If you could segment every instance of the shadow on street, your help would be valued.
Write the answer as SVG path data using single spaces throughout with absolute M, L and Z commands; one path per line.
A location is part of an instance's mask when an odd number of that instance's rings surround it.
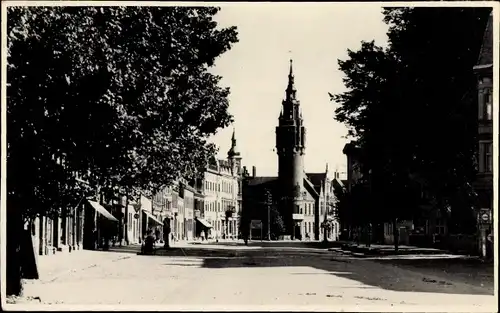
M 322 245 L 320 242 L 306 244 L 300 243 L 253 243 L 246 246 L 242 243 L 231 242 L 214 245 L 190 245 L 185 247 L 157 248 L 156 254 L 137 257 L 170 257 L 169 261 L 163 264 L 167 266 L 200 267 L 215 269 L 234 268 L 285 267 L 309 267 L 325 271 L 324 275 L 333 275 L 357 281 L 365 285 L 363 288 L 372 288 L 377 287 L 387 290 L 405 292 L 421 292 L 484 295 L 494 295 L 493 278 L 494 273 L 492 264 L 482 264 L 476 260 L 450 259 L 415 259 L 365 260 L 353 257 L 348 257 L 322 249 L 314 248 L 314 244 Z M 101 253 L 125 253 L 138 254 L 140 246 L 114 248 Z M 292 275 L 322 275 L 322 273 L 310 273 L 298 271 Z M 187 260 L 179 261 L 183 258 L 189 258 L 202 259 L 201 263 Z M 471 281 L 475 284 L 464 285 L 460 281 Z M 435 276 L 441 271 L 444 276 Z M 455 283 L 455 278 L 459 278 L 459 283 Z

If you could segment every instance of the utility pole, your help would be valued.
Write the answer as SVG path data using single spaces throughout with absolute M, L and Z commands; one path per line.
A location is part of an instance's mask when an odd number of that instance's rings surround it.
M 324 241 L 326 243 L 328 242 L 328 238 L 327 234 L 328 230 L 327 224 L 328 226 L 328 220 L 327 222 L 328 216 L 327 212 L 328 210 L 328 203 L 327 203 L 329 199 L 328 195 L 327 186 L 327 182 L 325 179 L 324 185 L 325 183 L 324 193 L 325 191 L 324 200 Z
M 218 239 L 218 232 L 219 232 L 218 228 L 219 224 L 218 225 L 219 221 L 219 209 L 217 201 L 215 204 L 216 206 L 216 222 L 215 220 L 216 229 L 215 234 L 216 238 L 216 242 L 217 244 L 219 240 Z
M 128 247 L 129 243 L 129 236 L 128 231 L 129 227 L 129 223 L 132 223 L 132 221 L 129 221 L 129 207 L 128 209 L 129 201 L 129 194 L 128 189 L 126 189 L 125 202 L 125 209 L 124 226 L 125 230 L 124 234 L 125 239 L 125 243 Z
M 267 227 L 268 225 L 267 233 L 268 241 L 271 241 L 271 229 L 270 225 L 271 221 L 270 215 L 270 211 L 272 204 L 272 195 L 270 191 L 268 189 L 267 192 L 267 214 L 268 212 L 267 221 L 268 219 Z

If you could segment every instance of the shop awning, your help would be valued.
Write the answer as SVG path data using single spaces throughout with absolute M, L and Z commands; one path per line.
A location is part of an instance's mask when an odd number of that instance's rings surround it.
M 154 215 L 147 211 L 143 211 L 148 217 L 160 224 L 162 224 L 162 222 L 157 219 Z
M 207 221 L 201 218 L 196 218 L 196 220 L 197 220 L 204 226 L 208 228 L 212 228 L 213 226 Z
M 118 222 L 118 219 L 117 219 L 108 211 L 103 206 L 98 203 L 94 201 L 88 200 L 88 201 L 95 210 L 102 215 L 108 219 L 112 221 Z

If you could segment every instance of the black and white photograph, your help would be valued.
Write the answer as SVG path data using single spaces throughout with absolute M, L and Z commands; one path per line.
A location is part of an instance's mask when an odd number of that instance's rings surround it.
M 2 1 L 1 150 L 1 297 L 3 310 L 223 311 L 498 312 L 497 209 L 498 205 L 498 118 L 499 5 L 494 1 L 352 2 Z

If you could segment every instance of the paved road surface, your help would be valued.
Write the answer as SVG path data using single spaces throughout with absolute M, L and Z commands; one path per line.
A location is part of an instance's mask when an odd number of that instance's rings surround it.
M 399 311 L 403 310 L 424 311 L 496 311 L 497 306 L 493 292 L 493 273 L 465 278 L 438 269 L 433 271 L 406 264 L 396 264 L 388 261 L 358 259 L 322 249 L 313 249 L 287 246 L 277 247 L 210 245 L 199 245 L 158 252 L 157 256 L 141 256 L 136 254 L 138 247 L 131 247 L 113 252 L 94 252 L 95 264 L 76 270 L 62 272 L 53 277 L 31 282 L 25 286 L 25 296 L 39 296 L 43 304 L 87 305 L 91 304 L 118 305 L 142 305 L 170 305 L 189 309 L 246 309 L 241 306 L 251 306 L 261 310 L 276 308 L 282 309 L 309 310 L 319 306 L 329 310 L 356 310 Z

